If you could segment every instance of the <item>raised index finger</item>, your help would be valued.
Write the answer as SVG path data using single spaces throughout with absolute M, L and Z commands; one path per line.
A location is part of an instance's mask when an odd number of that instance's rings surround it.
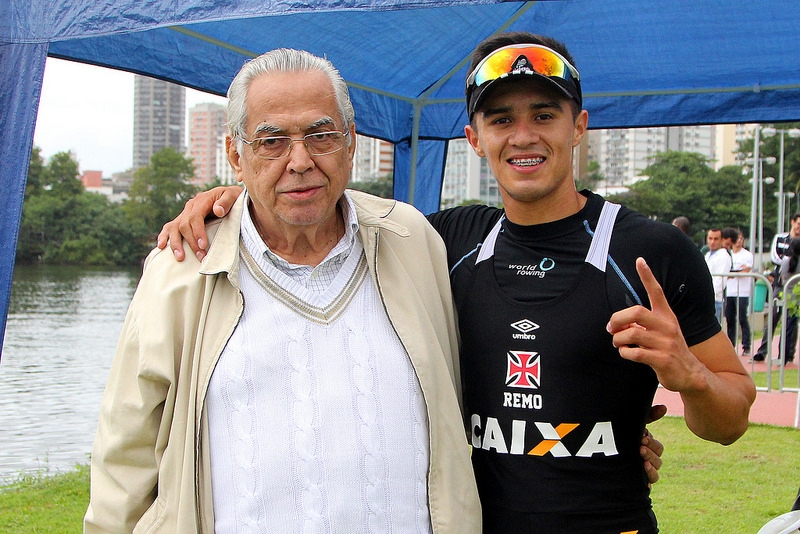
M 650 302 L 651 310 L 655 311 L 665 309 L 663 308 L 671 309 L 662 288 L 649 267 L 644 258 L 640 257 L 636 261 L 636 268 L 638 273 L 647 293 Z

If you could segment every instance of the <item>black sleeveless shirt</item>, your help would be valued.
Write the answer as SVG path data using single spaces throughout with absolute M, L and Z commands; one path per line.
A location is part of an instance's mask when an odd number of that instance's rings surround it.
M 658 531 L 650 509 L 649 492 L 639 449 L 645 419 L 658 383 L 650 367 L 621 359 L 604 327 L 613 312 L 638 302 L 647 305 L 646 295 L 633 266 L 636 256 L 646 257 L 681 321 L 693 326 L 683 332 L 691 345 L 720 331 L 714 315 L 710 276 L 700 253 L 687 239 L 673 244 L 678 235 L 623 208 L 603 230 L 596 232 L 604 201 L 591 193 L 585 209 L 568 219 L 536 227 L 518 227 L 500 218 L 501 212 L 483 207 L 439 214 L 430 218 L 447 243 L 462 344 L 461 363 L 466 422 L 473 446 L 473 463 L 483 506 L 534 514 L 540 532 L 556 532 L 567 514 L 576 531 L 605 532 L 596 525 L 608 525 L 608 533 L 639 530 L 641 534 Z M 676 248 L 694 258 L 676 270 L 670 253 Z M 648 229 L 653 230 L 639 250 L 628 251 L 637 241 Z M 588 259 L 589 249 L 601 251 Z M 496 227 L 496 241 L 488 232 Z

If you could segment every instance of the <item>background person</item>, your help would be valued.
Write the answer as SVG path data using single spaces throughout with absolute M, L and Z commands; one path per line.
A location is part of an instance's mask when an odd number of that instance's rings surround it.
M 781 262 L 788 253 L 792 239 L 800 237 L 800 213 L 794 213 L 790 220 L 790 232 L 777 234 L 773 239 L 770 256 L 775 268 L 771 275 L 774 296 L 778 295 L 783 288 L 780 273 Z M 787 314 L 785 333 L 785 338 L 782 343 L 782 349 L 788 363 L 793 361 L 797 342 L 797 317 Z M 765 331 L 760 345 L 753 357 L 753 361 L 764 361 L 766 358 L 768 345 L 774 335 Z M 779 306 L 772 306 L 772 319 L 773 329 L 777 330 L 780 326 L 782 311 Z
M 733 345 L 737 347 L 737 321 L 741 331 L 742 356 L 751 357 L 751 333 L 748 315 L 750 298 L 753 282 L 750 277 L 731 277 L 727 280 L 725 293 L 726 297 L 724 310 L 727 330 L 727 334 Z M 729 227 L 723 229 L 723 240 L 730 251 L 732 260 L 732 267 L 731 272 L 747 273 L 752 271 L 754 259 L 753 254 L 744 247 L 744 235 L 740 230 Z
M 688 218 L 684 216 L 679 216 L 672 221 L 672 225 L 678 228 L 685 234 L 690 237 L 690 222 Z
M 789 232 L 778 233 L 774 236 L 771 248 L 770 254 L 772 262 L 777 266 L 779 266 L 782 260 L 788 253 L 789 246 L 792 239 L 800 237 L 800 212 L 793 214 L 790 220 L 790 228 Z
M 794 238 L 790 243 L 787 253 L 782 260 L 780 267 L 780 275 L 784 286 L 789 279 L 800 271 L 800 238 Z
M 721 229 L 717 228 L 710 228 L 707 233 L 707 244 L 709 249 L 705 254 L 705 260 L 709 271 L 712 276 L 712 280 L 714 292 L 715 312 L 718 322 L 722 324 L 724 294 L 726 282 L 726 278 L 720 275 L 730 272 L 732 265 L 731 256 L 723 246 Z
M 780 269 L 780 275 L 781 285 L 784 291 L 784 301 L 788 301 L 796 298 L 793 296 L 787 297 L 785 293 L 788 280 L 800 271 L 800 238 L 793 238 L 781 262 Z M 788 342 L 784 348 L 784 353 L 785 363 L 790 363 L 794 361 L 797 330 L 797 315 L 790 311 L 786 313 L 787 319 L 787 328 L 790 320 L 794 323 L 793 336 L 787 335 Z

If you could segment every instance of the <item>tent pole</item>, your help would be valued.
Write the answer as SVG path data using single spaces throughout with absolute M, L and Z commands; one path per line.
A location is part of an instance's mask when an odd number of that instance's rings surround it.
M 408 203 L 414 206 L 415 190 L 415 185 L 416 177 L 419 139 L 421 112 L 422 106 L 419 100 L 415 100 L 413 106 L 413 117 L 411 141 L 411 157 L 409 173 L 409 180 Z

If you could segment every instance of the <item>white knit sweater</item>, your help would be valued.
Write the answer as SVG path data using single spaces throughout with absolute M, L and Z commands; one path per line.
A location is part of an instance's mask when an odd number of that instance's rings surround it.
M 244 252 L 240 280 L 245 304 L 243 317 L 223 352 L 211 378 L 207 399 L 214 512 L 217 533 L 351 533 L 430 532 L 426 487 L 428 439 L 424 401 L 412 365 L 391 324 L 369 276 L 359 242 L 326 292 L 317 295 L 284 275 L 262 257 Z

